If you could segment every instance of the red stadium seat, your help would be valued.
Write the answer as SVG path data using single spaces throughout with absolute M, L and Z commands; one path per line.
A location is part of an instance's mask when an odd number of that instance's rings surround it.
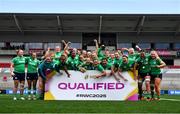
M 7 81 L 7 76 L 5 74 L 3 77 L 3 81 L 7 82 L 5 81 Z
M 10 63 L 0 63 L 0 68 L 9 68 L 10 67 Z

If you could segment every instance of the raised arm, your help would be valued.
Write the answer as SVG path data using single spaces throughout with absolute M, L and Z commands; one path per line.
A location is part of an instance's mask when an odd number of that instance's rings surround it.
M 68 52 L 69 46 L 71 43 L 71 42 L 66 43 L 63 39 L 62 42 L 65 46 L 64 49 L 65 54 L 66 53 L 70 53 Z
M 63 67 L 63 68 L 68 77 L 69 79 L 71 74 L 68 72 L 68 71 L 66 66 Z
M 65 50 L 67 50 L 69 46 L 71 43 L 71 42 L 66 43 L 63 39 L 62 42 L 65 46 L 64 49 Z
M 106 76 L 106 71 L 105 70 L 101 72 L 101 74 L 96 75 L 96 78 L 100 78 L 101 77 Z
M 95 38 L 94 40 L 96 48 L 96 52 L 97 51 L 99 47 L 98 42 Z
M 142 50 L 137 44 L 135 47 L 138 52 L 140 52 Z
M 119 67 L 118 69 L 118 75 L 125 81 L 129 81 L 125 78 L 124 77 L 122 74 L 122 71 Z
M 50 47 L 48 47 L 47 52 L 46 50 L 45 56 L 49 55 L 50 51 Z
M 41 58 L 41 59 L 45 59 L 50 53 L 50 48 L 48 47 L 49 48 L 45 51 L 46 52 L 42 54 L 44 54 Z

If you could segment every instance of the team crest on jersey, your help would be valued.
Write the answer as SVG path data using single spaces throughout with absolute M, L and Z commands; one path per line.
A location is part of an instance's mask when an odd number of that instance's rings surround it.
M 21 60 L 20 59 L 19 63 L 25 63 L 25 61 Z
M 35 63 L 28 63 L 34 66 L 37 64 Z
M 125 69 L 128 67 L 126 66 L 122 67 Z

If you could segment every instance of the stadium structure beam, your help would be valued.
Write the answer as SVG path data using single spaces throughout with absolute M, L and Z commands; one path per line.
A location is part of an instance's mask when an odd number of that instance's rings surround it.
M 22 31 L 27 32 L 44 32 L 42 31 L 50 32 L 54 32 L 58 30 L 47 30 L 43 29 L 45 30 L 41 29 L 35 30 L 29 30 L 27 29 Z M 143 33 L 152 33 L 150 32 L 157 33 L 168 33 L 166 32 L 170 33 L 174 33 L 177 31 L 143 31 Z M 17 30 L 0 30 L 0 32 L 14 32 Z M 123 32 L 128 33 L 129 32 L 133 33 L 137 33 L 137 31 L 117 31 L 119 32 Z M 82 31 L 81 29 L 80 31 Z M 78 30 L 78 32 L 79 32 L 79 31 Z
M 143 27 L 145 20 L 145 18 L 147 17 L 143 16 L 138 20 L 138 22 L 136 26 L 135 30 L 137 33 L 137 35 L 139 35 Z
M 176 27 L 174 36 L 178 35 L 178 34 L 180 31 L 180 21 Z
M 24 31 L 23 31 L 18 19 L 17 18 L 15 14 L 14 13 L 13 17 L 16 25 L 20 33 L 21 32 L 23 35 L 24 33 Z
M 62 20 L 60 16 L 57 16 L 57 18 L 58 30 L 61 35 L 63 34 L 63 29 Z
M 102 18 L 104 17 L 100 16 L 99 19 L 99 31 L 98 42 L 100 45 L 101 41 L 101 36 L 102 24 Z

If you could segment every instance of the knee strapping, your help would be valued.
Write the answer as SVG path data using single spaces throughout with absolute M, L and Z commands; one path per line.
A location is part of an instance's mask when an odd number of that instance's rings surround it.
M 150 80 L 151 79 L 147 78 L 146 77 L 145 82 L 150 82 Z

